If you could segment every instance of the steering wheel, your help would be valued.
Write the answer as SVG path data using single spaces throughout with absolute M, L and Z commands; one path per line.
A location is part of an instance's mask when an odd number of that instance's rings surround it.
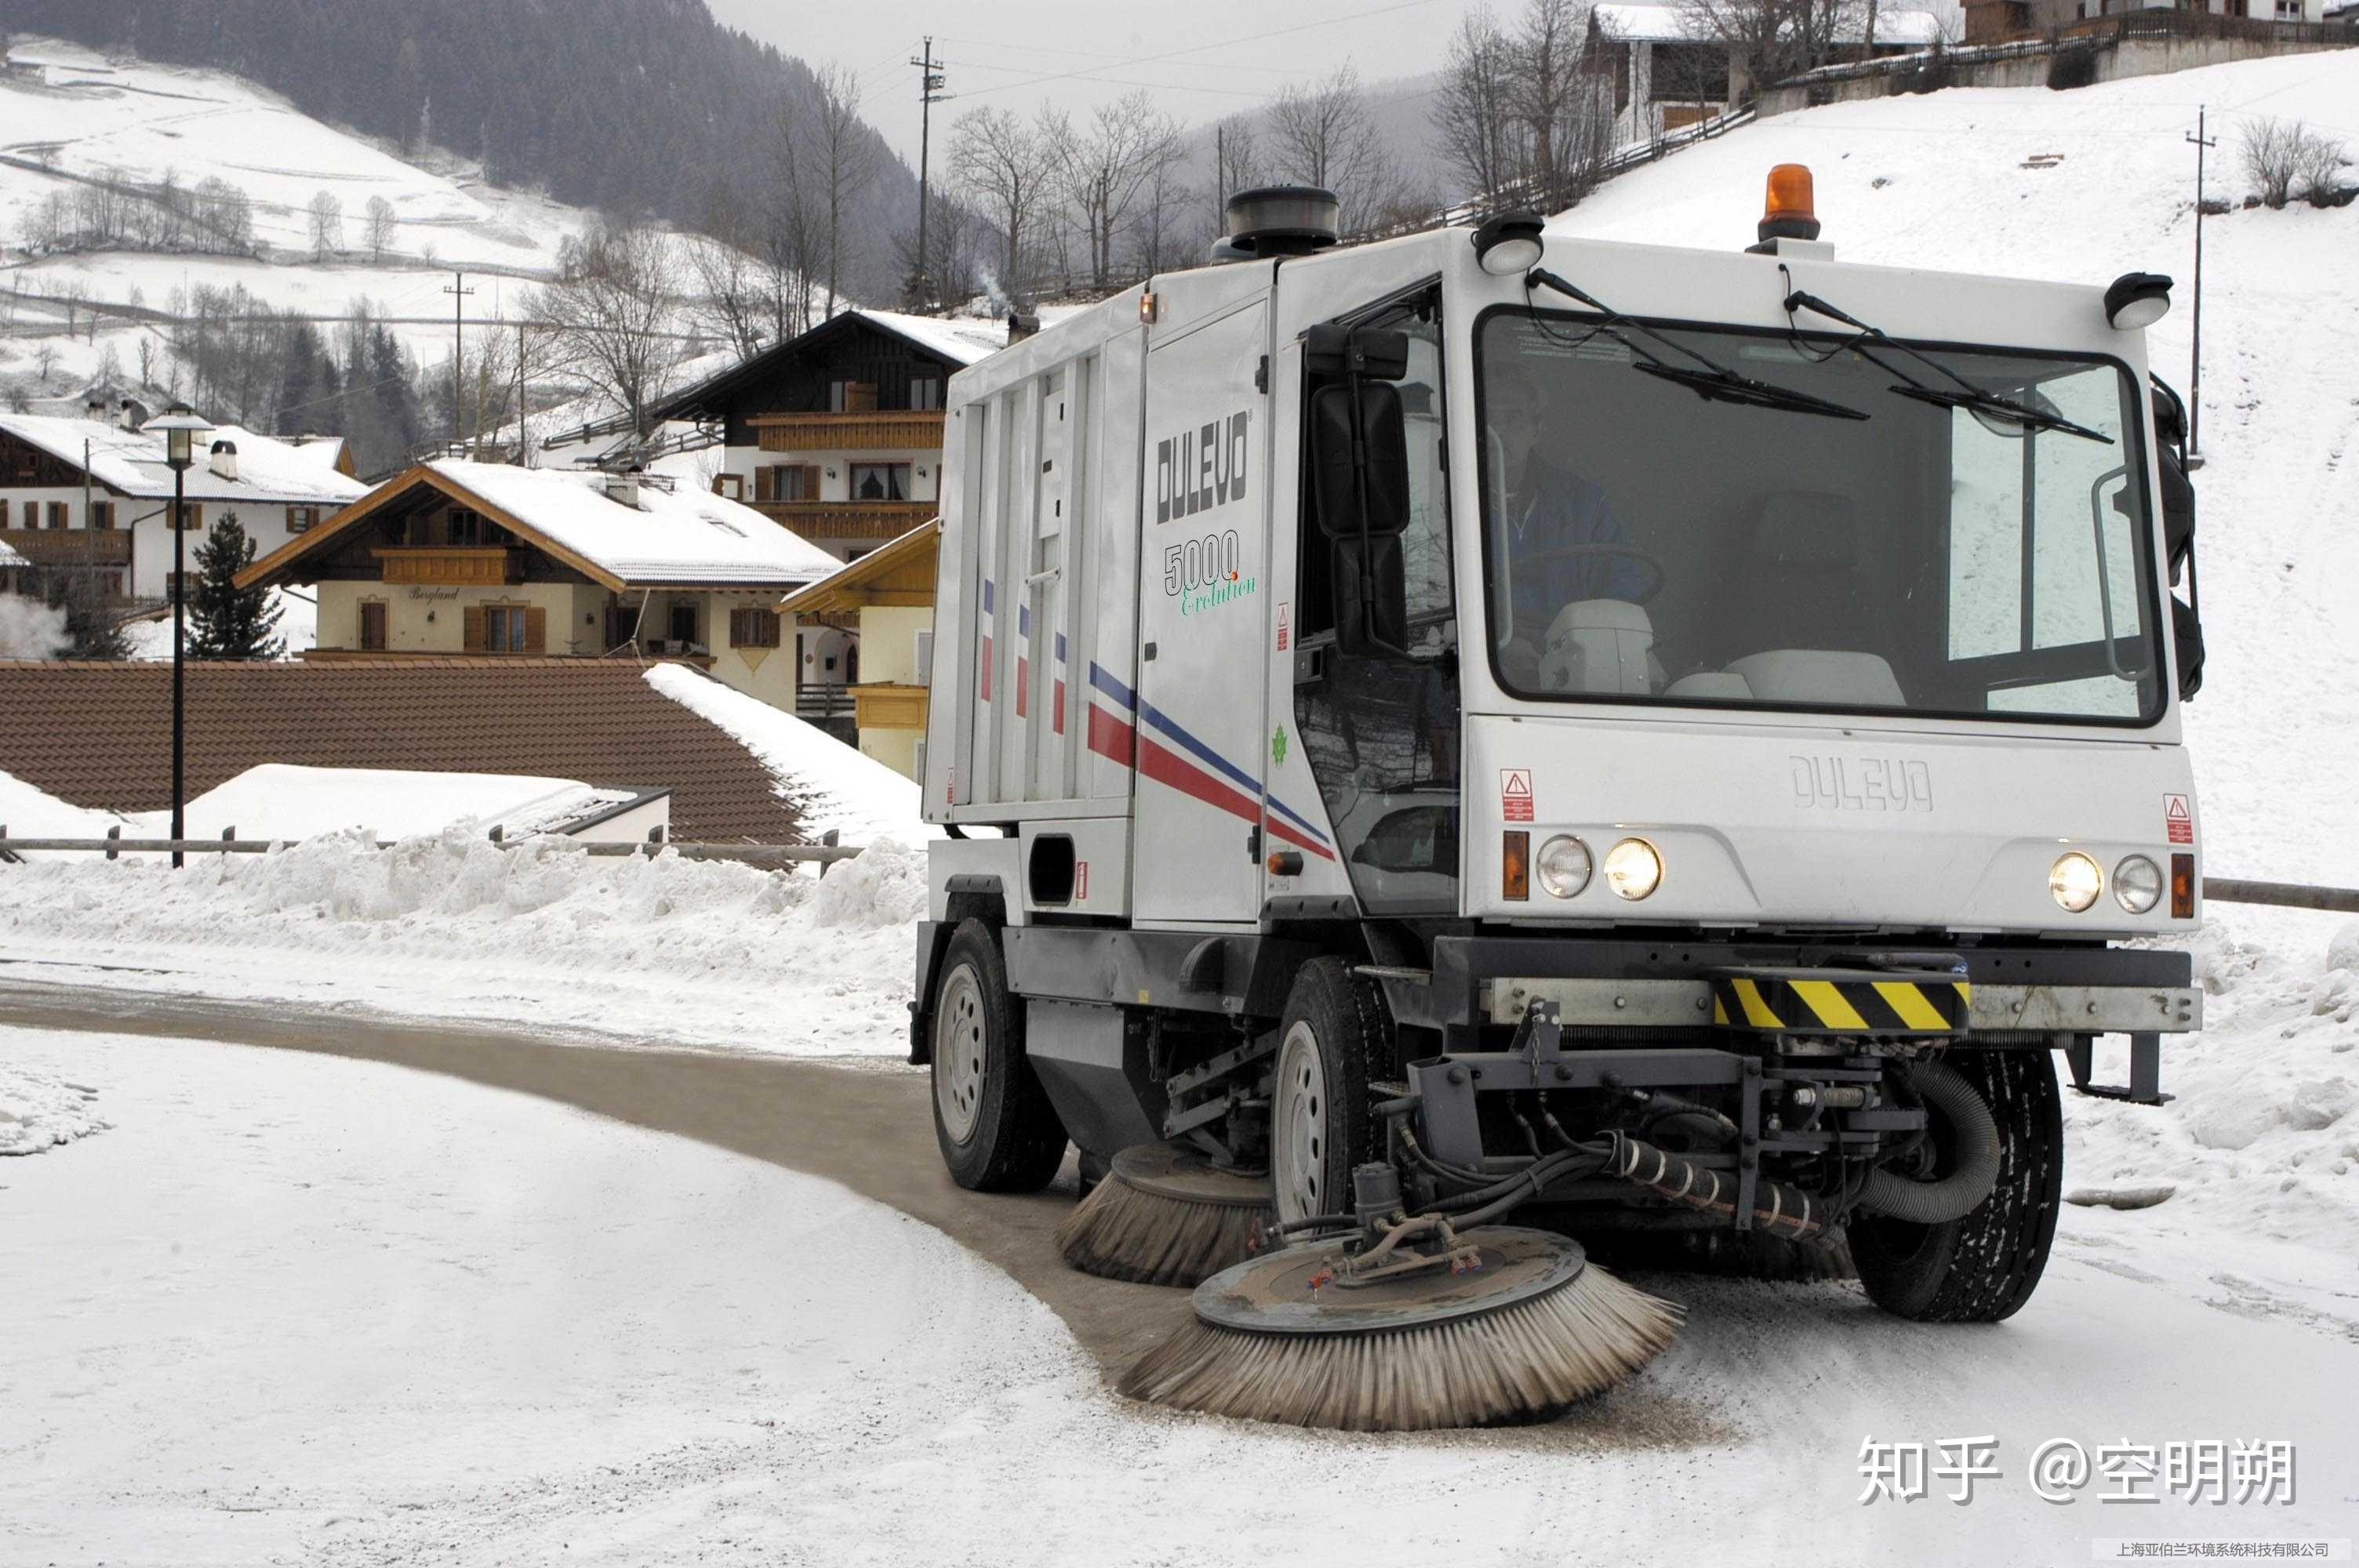
M 1644 568 L 1649 578 L 1642 591 L 1629 597 L 1627 601 L 1643 605 L 1656 598 L 1667 583 L 1667 574 L 1661 561 L 1647 552 L 1618 543 L 1594 543 L 1555 547 L 1510 557 L 1509 571 L 1518 577 L 1528 568 L 1568 559 L 1583 559 L 1605 557 L 1630 560 Z

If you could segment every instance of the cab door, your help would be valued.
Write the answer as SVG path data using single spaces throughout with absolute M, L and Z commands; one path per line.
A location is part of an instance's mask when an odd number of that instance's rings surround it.
M 1260 827 L 1267 742 L 1265 708 L 1271 432 L 1258 380 L 1269 348 L 1266 296 L 1149 348 L 1141 523 L 1138 688 L 1129 695 L 1136 736 L 1135 910 L 1144 921 L 1250 921 L 1257 918 L 1261 895 Z

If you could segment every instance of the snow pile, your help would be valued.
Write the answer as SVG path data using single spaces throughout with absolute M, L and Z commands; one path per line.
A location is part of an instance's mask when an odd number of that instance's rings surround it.
M 2213 916 L 2192 942 L 2196 979 L 2206 993 L 2204 1031 L 2164 1040 L 2163 1088 L 2178 1098 L 2163 1110 L 2067 1096 L 2071 1146 L 2068 1191 L 2171 1190 L 2157 1218 L 2305 1244 L 2348 1255 L 2359 1232 L 2359 925 L 2305 921 L 2295 930 L 2256 940 L 2236 934 L 2247 922 Z M 2123 1065 L 2100 1054 L 2096 1076 L 2101 1081 L 2122 1082 Z
M 108 1128 L 109 1124 L 95 1114 L 96 1089 L 0 1060 L 0 1156 L 31 1155 Z
M 804 833 L 810 838 L 835 828 L 846 844 L 868 844 L 886 838 L 913 844 L 942 836 L 940 829 L 920 821 L 921 797 L 918 784 L 794 716 L 676 664 L 650 665 L 645 676 L 656 688 L 737 739 L 773 773 L 780 795 L 797 804 Z
M 5 772 L 0 770 L 0 826 L 15 838 L 103 838 L 109 828 L 124 826 L 126 819 L 113 814 L 72 806 Z
M 592 857 L 567 840 L 541 838 L 504 849 L 465 826 L 375 849 L 360 831 L 330 834 L 260 855 L 196 857 L 177 875 L 160 857 L 55 859 L 0 869 L 0 940 L 20 977 L 87 976 L 87 964 L 116 966 L 109 984 L 161 990 L 372 1006 L 400 1012 L 498 1019 L 660 1043 L 810 1054 L 897 1054 L 904 1050 L 912 968 L 908 924 L 922 914 L 927 897 L 924 857 L 885 838 L 826 875 L 661 857 Z

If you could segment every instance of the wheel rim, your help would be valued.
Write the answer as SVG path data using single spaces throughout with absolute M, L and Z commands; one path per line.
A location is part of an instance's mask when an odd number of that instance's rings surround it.
M 972 966 L 961 965 L 945 979 L 938 1005 L 933 1055 L 933 1085 L 938 1111 L 947 1132 L 955 1142 L 964 1144 L 973 1134 L 988 1077 L 984 1000 L 980 982 Z
M 1291 1221 L 1326 1213 L 1327 1093 L 1322 1050 L 1308 1021 L 1299 1021 L 1289 1029 L 1281 1044 L 1273 1110 L 1272 1170 L 1274 1194 L 1281 1218 Z

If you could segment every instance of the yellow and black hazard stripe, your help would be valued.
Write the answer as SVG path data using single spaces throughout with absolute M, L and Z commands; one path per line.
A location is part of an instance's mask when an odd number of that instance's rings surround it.
M 1945 975 L 1906 978 L 1821 970 L 1811 973 L 1761 972 L 1713 978 L 1713 1023 L 1748 1031 L 1877 1035 L 1938 1035 L 1964 1033 L 1971 1002 L 1971 982 Z

